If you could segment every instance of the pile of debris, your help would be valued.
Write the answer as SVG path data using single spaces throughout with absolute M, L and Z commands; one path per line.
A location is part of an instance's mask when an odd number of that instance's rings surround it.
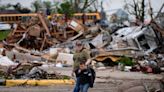
M 48 36 L 50 36 L 50 32 L 46 23 L 46 21 L 43 16 L 39 13 L 40 14 L 2 14 L 0 15 L 2 22 L 10 23 L 12 24 L 11 28 L 12 28 L 10 33 L 9 36 L 3 41 L 7 44 L 5 45 L 14 46 L 18 48 L 21 47 L 25 48 L 24 51 L 28 52 L 27 51 L 32 49 L 36 49 L 40 51 L 41 51 L 47 47 L 51 46 L 53 43 L 52 44 L 50 40 L 49 42 Z M 2 19 L 5 18 L 6 18 L 6 20 Z
M 49 64 L 44 62 L 34 61 L 26 61 L 28 60 L 19 61 L 15 59 L 13 59 L 13 61 L 6 56 L 5 54 L 5 50 L 3 50 L 2 55 L 0 57 L 0 76 L 1 78 L 10 79 L 65 79 L 65 78 L 69 79 L 70 77 L 62 75 L 61 75 L 55 71 L 54 66 L 56 65 L 52 64 Z
M 8 16 L 10 20 L 4 20 L 2 22 L 13 23 L 12 30 L 9 36 L 3 42 L 2 48 L 6 48 L 6 50 L 11 55 L 5 55 L 3 50 L 2 55 L 4 55 L 0 57 L 0 65 L 6 64 L 5 68 L 7 72 L 1 72 L 8 77 L 9 76 L 13 78 L 34 78 L 38 79 L 61 78 L 56 72 L 49 73 L 44 71 L 41 67 L 46 67 L 50 68 L 49 66 L 45 66 L 51 61 L 51 67 L 67 67 L 73 65 L 73 53 L 74 43 L 78 40 L 82 42 L 90 55 L 91 55 L 91 61 L 92 65 L 96 67 L 103 63 L 107 63 L 104 65 L 113 65 L 117 64 L 120 68 L 119 69 L 126 71 L 141 71 L 149 73 L 153 72 L 154 73 L 160 73 L 164 66 L 164 50 L 161 51 L 160 49 L 163 49 L 163 43 L 161 43 L 161 39 L 162 39 L 164 34 L 162 30 L 156 23 L 152 22 L 148 25 L 134 26 L 121 28 L 115 31 L 110 28 L 102 28 L 98 23 L 93 25 L 89 27 L 81 23 L 74 19 L 70 20 L 66 23 L 61 22 L 57 23 L 52 22 L 55 20 L 47 20 L 43 14 L 37 13 L 39 14 L 7 14 L 9 15 L 4 14 L 0 15 L 0 17 Z M 12 17 L 18 17 L 14 22 L 12 19 Z M 129 59 L 123 59 L 127 57 Z M 9 56 L 11 60 L 8 59 Z M 158 37 L 161 35 L 161 38 Z M 40 61 L 36 62 L 33 61 Z M 2 61 L 5 60 L 5 62 Z

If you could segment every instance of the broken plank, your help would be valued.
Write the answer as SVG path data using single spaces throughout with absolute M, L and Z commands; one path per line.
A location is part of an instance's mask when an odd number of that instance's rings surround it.
M 76 39 L 82 35 L 83 35 L 84 32 L 80 31 L 77 35 L 69 39 L 68 40 L 68 41 L 72 41 Z
M 40 15 L 42 14 L 38 14 L 38 16 L 42 24 L 46 31 L 48 36 L 51 36 L 50 32 L 47 26 L 43 17 L 43 16 Z
M 41 46 L 40 51 L 42 51 L 44 47 L 46 40 L 46 36 L 45 36 Z
M 19 46 L 15 44 L 14 46 L 16 49 L 24 51 L 24 52 L 31 53 L 31 51 L 22 47 Z

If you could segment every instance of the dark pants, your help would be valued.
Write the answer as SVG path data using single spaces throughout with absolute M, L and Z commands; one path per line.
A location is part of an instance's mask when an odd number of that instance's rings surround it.
M 73 92 L 79 92 L 80 90 L 80 82 L 79 77 L 75 78 L 77 79 L 76 82 Z
M 82 85 L 81 83 L 80 86 L 80 92 L 88 92 L 89 87 L 89 83 L 84 84 Z

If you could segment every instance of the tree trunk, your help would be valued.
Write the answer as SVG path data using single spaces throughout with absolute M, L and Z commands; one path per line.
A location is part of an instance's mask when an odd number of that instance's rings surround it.
M 142 0 L 141 7 L 142 11 L 141 18 L 142 24 L 144 22 L 145 12 L 145 0 Z
M 79 3 L 80 5 L 80 0 L 75 0 L 74 3 L 74 8 L 76 13 L 80 12 Z
M 138 20 L 139 19 L 138 12 L 137 6 L 138 8 L 137 2 L 134 1 L 136 0 L 133 0 L 134 6 L 134 10 L 136 19 Z

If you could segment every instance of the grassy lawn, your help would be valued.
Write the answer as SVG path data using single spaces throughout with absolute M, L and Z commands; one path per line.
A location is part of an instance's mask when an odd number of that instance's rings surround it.
M 9 30 L 5 31 L 0 31 L 0 40 L 2 40 L 6 38 L 10 32 Z

